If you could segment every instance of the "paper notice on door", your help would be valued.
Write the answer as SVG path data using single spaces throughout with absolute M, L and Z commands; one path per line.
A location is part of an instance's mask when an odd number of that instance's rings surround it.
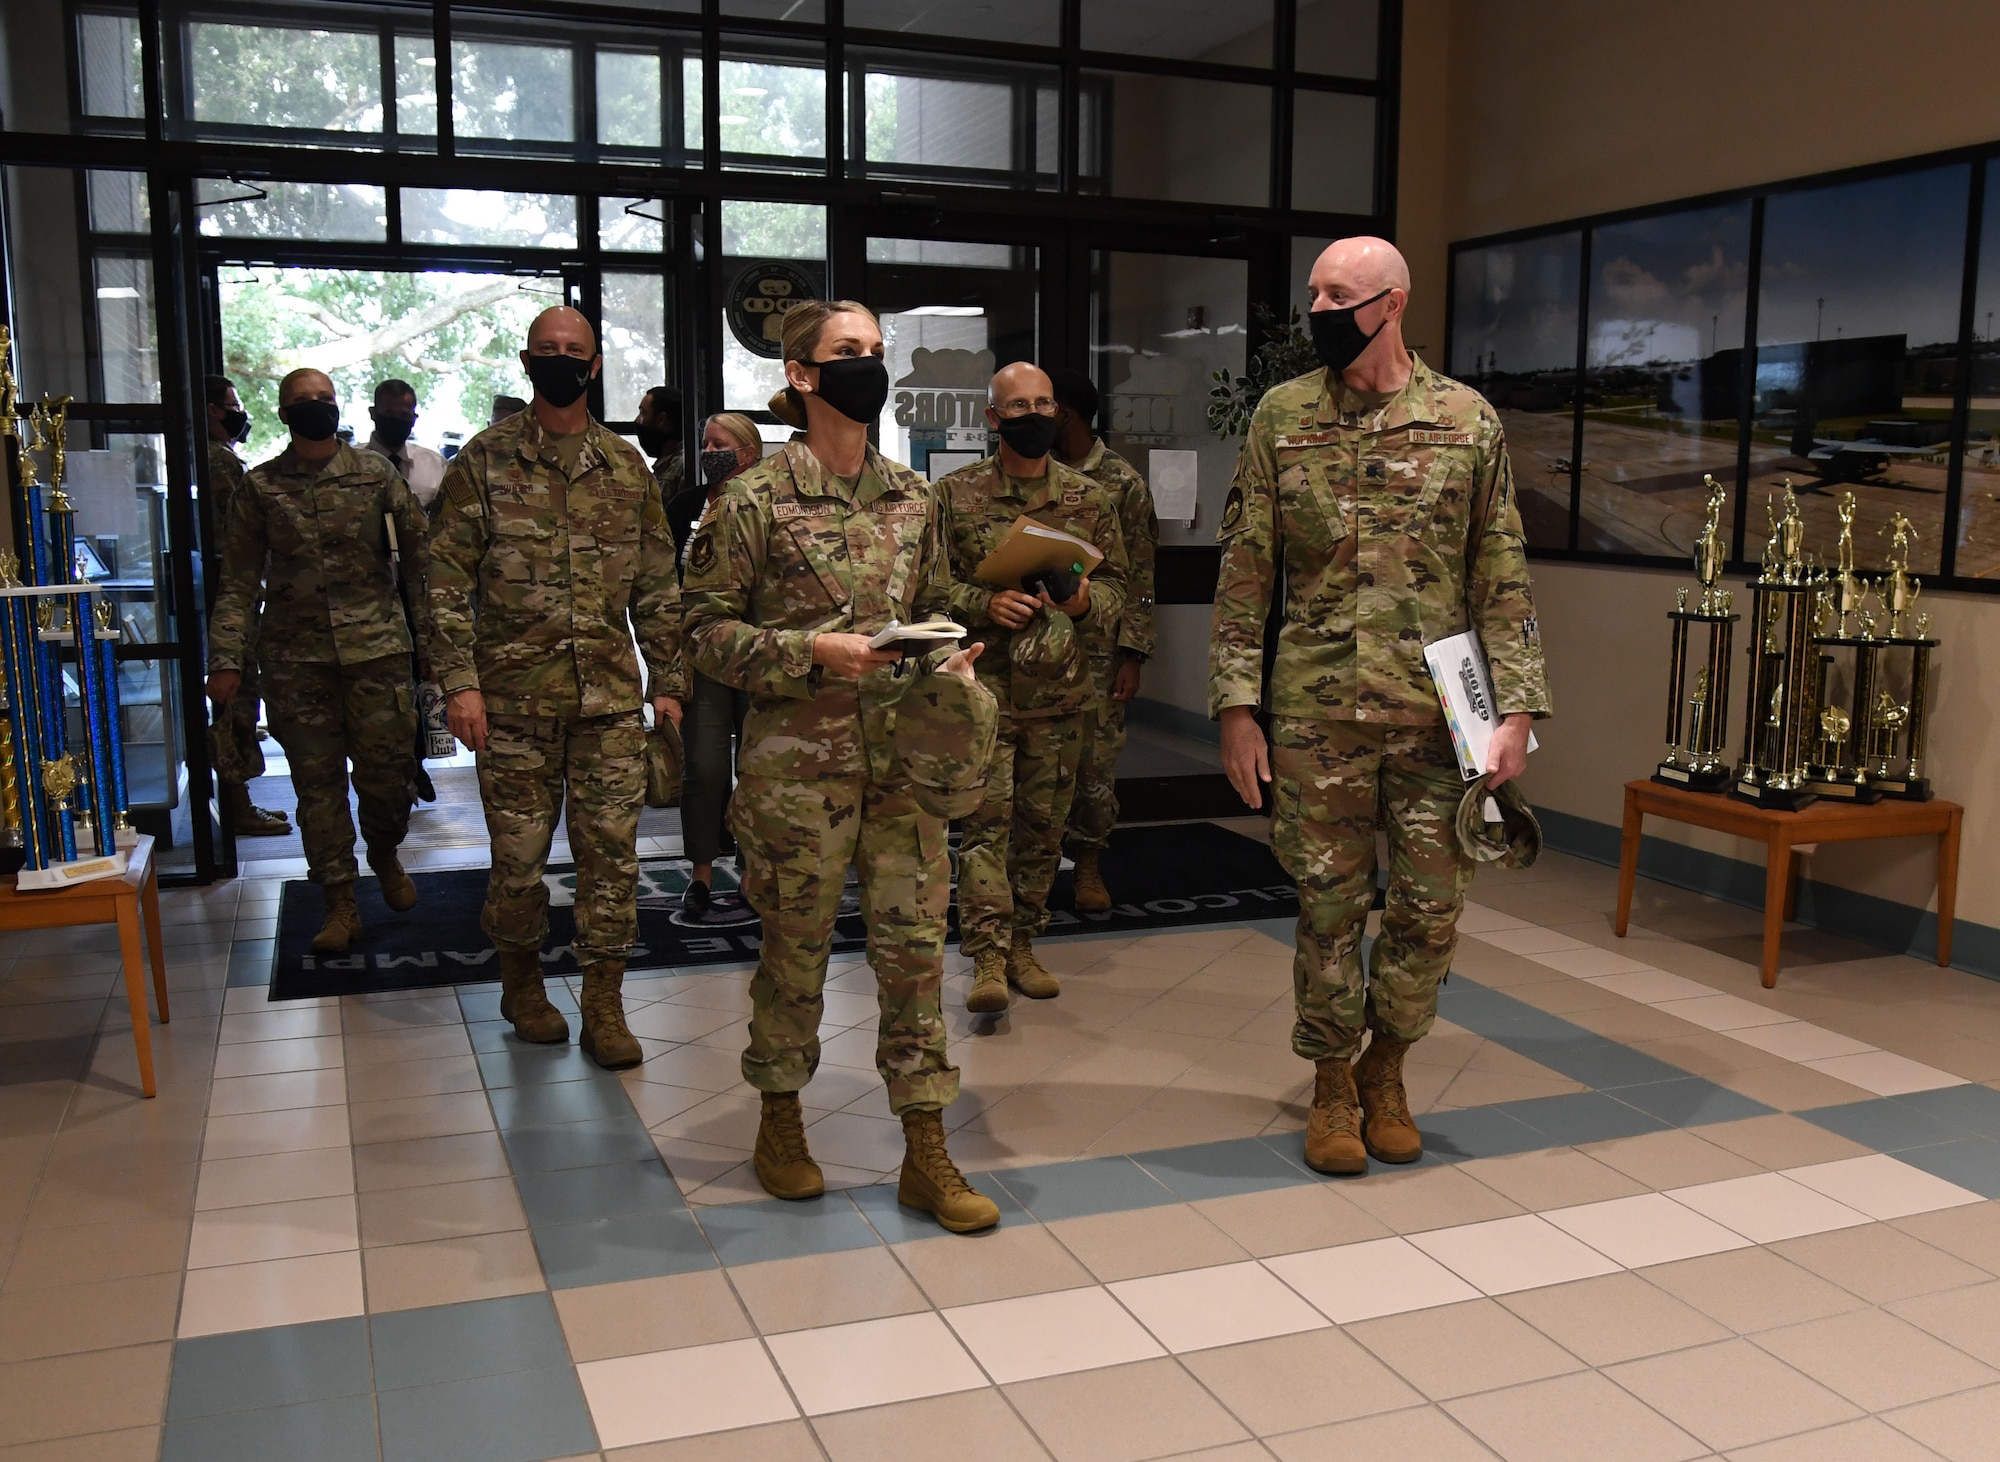
M 1163 522 L 1177 522 L 1192 527 L 1196 516 L 1197 494 L 1197 452 L 1190 450 L 1153 449 L 1149 452 L 1147 476 L 1156 515 Z
M 927 473 L 929 480 L 935 483 L 950 472 L 972 465 L 982 459 L 982 454 L 975 451 L 951 451 L 932 449 L 927 458 Z
M 75 528 L 79 535 L 90 537 L 137 534 L 139 530 L 138 489 L 134 486 L 131 461 L 128 455 L 108 450 L 91 450 L 67 453 L 66 489 L 76 509 Z

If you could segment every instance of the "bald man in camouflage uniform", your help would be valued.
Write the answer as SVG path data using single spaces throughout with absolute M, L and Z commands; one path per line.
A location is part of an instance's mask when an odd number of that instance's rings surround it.
M 1401 1076 L 1404 1052 L 1431 1029 L 1472 865 L 1456 839 L 1455 814 L 1465 786 L 1423 656 L 1423 645 L 1474 628 L 1482 637 L 1502 717 L 1488 761 L 1496 786 L 1523 769 L 1530 720 L 1549 714 L 1550 701 L 1513 483 L 1498 415 L 1474 390 L 1435 373 L 1403 348 L 1400 327 L 1409 281 L 1400 254 L 1380 239 L 1348 239 L 1328 247 L 1311 272 L 1315 344 L 1327 367 L 1270 390 L 1254 413 L 1225 506 L 1211 652 L 1211 710 L 1223 720 L 1223 767 L 1246 802 L 1259 807 L 1266 782 L 1274 799 L 1273 849 L 1299 886 L 1293 1050 L 1318 1068 L 1304 1156 L 1320 1172 L 1361 1173 L 1369 1159 L 1414 1162 L 1422 1151 Z M 1390 857 L 1387 903 L 1365 981 L 1358 952 L 1375 887 L 1377 825 L 1387 833 Z M 1267 703 L 1263 685 L 1264 630 L 1280 561 L 1287 590 Z M 1262 703 L 1273 716 L 1270 754 L 1253 714 Z
M 622 1009 L 623 966 L 636 935 L 637 827 L 646 782 L 640 668 L 632 640 L 636 629 L 656 714 L 678 720 L 682 680 L 674 548 L 649 468 L 635 449 L 591 418 L 582 392 L 599 365 L 594 332 L 575 310 L 553 309 L 536 318 L 523 353 L 537 392 L 530 408 L 478 434 L 452 459 L 434 505 L 429 604 L 433 664 L 454 733 L 477 753 L 493 863 L 481 923 L 499 953 L 504 1015 L 522 1040 L 546 1044 L 568 1039 L 567 1021 L 547 999 L 540 957 L 548 929 L 545 869 L 557 822 L 564 814 L 577 876 L 574 953 L 583 975 L 581 1047 L 602 1067 L 627 1068 L 643 1058 Z
M 1159 528 L 1148 486 L 1135 467 L 1098 437 L 1093 426 L 1099 407 L 1098 389 L 1087 374 L 1070 369 L 1049 372 L 1058 405 L 1059 435 L 1054 453 L 1061 462 L 1103 486 L 1116 504 L 1128 563 L 1125 603 L 1114 646 L 1096 640 L 1090 668 L 1099 693 L 1089 709 L 1068 824 L 1068 841 L 1075 860 L 1074 899 L 1078 911 L 1109 911 L 1113 899 L 1100 870 L 1101 855 L 1117 822 L 1116 768 L 1126 741 L 1125 709 L 1140 689 L 1141 667 L 1154 650 L 1155 573 Z
M 300 369 L 287 376 L 279 389 L 280 413 L 293 433 L 285 452 L 249 471 L 232 498 L 223 543 L 223 584 L 209 625 L 209 695 L 220 703 L 240 695 L 261 598 L 260 665 L 273 735 L 285 749 L 298 799 L 298 819 L 311 880 L 322 887 L 327 917 L 312 946 L 320 952 L 342 952 L 363 932 L 353 889 L 358 873 L 348 798 L 350 760 L 363 838 L 385 902 L 397 911 L 413 907 L 418 896 L 397 855 L 408 826 L 416 719 L 409 627 L 389 561 L 386 516 L 395 521 L 405 575 L 422 582 L 426 516 L 391 463 L 340 442 L 335 435 L 338 412 L 332 381 L 320 372 Z

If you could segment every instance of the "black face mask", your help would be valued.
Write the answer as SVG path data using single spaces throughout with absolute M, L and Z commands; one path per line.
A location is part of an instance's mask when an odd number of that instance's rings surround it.
M 408 440 L 414 429 L 414 419 L 391 415 L 386 417 L 379 413 L 371 413 L 375 426 L 374 435 L 379 442 L 393 449 L 402 447 Z
M 739 465 L 739 455 L 735 449 L 703 450 L 699 460 L 701 479 L 704 485 L 716 485 L 735 473 Z
M 339 422 L 339 408 L 336 402 L 302 398 L 293 402 L 284 409 L 284 420 L 293 435 L 308 442 L 322 442 L 334 436 Z
M 1017 417 L 999 419 L 997 430 L 1002 442 L 1017 455 L 1026 459 L 1038 459 L 1048 454 L 1054 446 L 1060 428 L 1056 417 L 1030 412 Z
M 241 442 L 248 439 L 250 422 L 247 412 L 240 410 L 224 410 L 221 416 L 221 422 L 227 434 L 226 440 L 233 442 Z
M 526 370 L 538 396 L 556 408 L 568 407 L 583 396 L 588 387 L 593 361 L 564 355 L 531 355 L 528 359 Z
M 850 358 L 836 358 L 821 362 L 808 361 L 803 364 L 819 368 L 820 376 L 816 393 L 838 412 L 852 420 L 865 424 L 874 422 L 879 416 L 888 396 L 890 385 L 886 364 L 881 357 L 870 355 Z
M 1356 322 L 1357 310 L 1385 297 L 1391 291 L 1384 289 L 1375 296 L 1346 308 L 1312 311 L 1308 316 L 1311 338 L 1317 354 L 1323 365 L 1336 374 L 1343 371 L 1357 359 L 1386 324 L 1386 320 L 1372 332 L 1363 332 Z
M 673 442 L 673 434 L 667 429 L 651 426 L 641 425 L 636 427 L 634 433 L 641 448 L 647 455 L 657 459 L 666 454 Z

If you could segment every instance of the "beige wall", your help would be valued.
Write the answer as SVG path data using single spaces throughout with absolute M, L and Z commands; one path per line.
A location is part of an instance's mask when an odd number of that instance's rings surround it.
M 1624 0 L 1407 0 L 1398 234 L 1415 281 L 1410 339 L 1437 343 L 1428 358 L 1442 365 L 1445 258 L 1451 240 L 2000 138 L 2000 90 L 1991 81 L 1991 58 L 2000 52 L 2000 7 L 1989 0 L 1930 0 L 1900 9 L 1860 0 L 1684 0 L 1673 8 Z M 1558 713 L 1545 727 L 1526 783 L 1536 803 L 1608 824 L 1620 821 L 1624 781 L 1647 774 L 1661 752 L 1668 627 L 1663 615 L 1692 574 L 1542 563 L 1535 566 L 1538 602 Z M 2000 597 L 1925 594 L 1943 648 L 1935 662 L 1931 767 L 1939 794 L 1967 806 L 1958 915 L 2000 927 L 2000 735 Z M 1924 841 L 1828 847 L 1812 857 L 1810 877 L 1911 905 L 1935 907 L 1934 859 Z M 1653 825 L 1664 837 L 1755 862 L 1762 850 L 1698 830 Z

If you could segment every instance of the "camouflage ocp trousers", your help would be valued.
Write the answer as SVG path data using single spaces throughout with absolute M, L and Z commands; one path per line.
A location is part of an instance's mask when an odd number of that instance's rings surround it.
M 258 632 L 260 615 L 252 613 L 247 630 L 238 693 L 228 706 L 228 721 L 230 733 L 244 750 L 244 761 L 250 761 L 249 749 L 255 747 L 262 689 L 258 669 Z M 217 779 L 225 781 L 233 780 L 219 775 Z
M 567 834 L 576 871 L 574 955 L 580 964 L 625 958 L 636 935 L 637 827 L 645 789 L 644 730 L 637 710 L 594 718 L 489 714 L 486 750 L 478 756 L 478 775 L 491 846 L 489 888 L 480 923 L 498 950 L 541 950 L 547 935 L 549 893 L 543 878 L 554 833 L 567 805 Z
M 1076 849 L 1104 849 L 1117 822 L 1116 768 L 1126 741 L 1126 703 L 1112 699 L 1111 692 L 1119 661 L 1115 656 L 1092 670 L 1099 687 L 1099 697 L 1086 712 L 1083 741 L 1076 777 L 1074 798 L 1068 820 L 1070 845 Z
M 1299 886 L 1301 904 L 1294 969 L 1296 1012 L 1292 1049 L 1307 1060 L 1353 1055 L 1366 1028 L 1413 1042 L 1429 1032 L 1435 1019 L 1438 987 L 1455 951 L 1457 922 L 1473 867 L 1458 844 L 1454 817 L 1465 786 L 1445 727 L 1421 727 L 1278 717 L 1272 735 L 1273 852 Z M 1376 886 L 1376 832 L 1386 830 L 1390 861 L 1385 911 L 1365 982 L 1358 952 Z
M 1050 717 L 1016 718 L 1003 710 L 987 775 L 985 798 L 961 824 L 958 900 L 961 951 L 969 956 L 1010 949 L 1015 931 L 1038 935 L 1048 922 L 1047 897 L 1060 861 L 1060 845 L 1075 788 L 1088 711 Z
M 359 874 L 354 852 L 355 829 L 348 805 L 349 761 L 364 842 L 370 850 L 394 851 L 407 833 L 416 717 L 409 656 L 394 655 L 350 666 L 265 659 L 261 667 L 272 733 L 285 751 L 298 801 L 297 819 L 312 881 L 325 885 L 352 883 Z
M 742 1066 L 745 1081 L 762 1092 L 800 1091 L 819 1066 L 822 993 L 846 870 L 857 869 L 869 964 L 875 975 L 879 1012 L 876 1065 L 886 1084 L 891 1112 L 943 1109 L 959 1095 L 959 1071 L 948 1062 L 941 1006 L 942 960 L 950 893 L 949 860 L 944 820 L 922 810 L 910 795 L 863 778 L 797 781 L 745 774 L 731 799 L 729 819 L 739 844 L 743 895 L 761 917 L 760 961 L 751 985 L 753 1008 Z

